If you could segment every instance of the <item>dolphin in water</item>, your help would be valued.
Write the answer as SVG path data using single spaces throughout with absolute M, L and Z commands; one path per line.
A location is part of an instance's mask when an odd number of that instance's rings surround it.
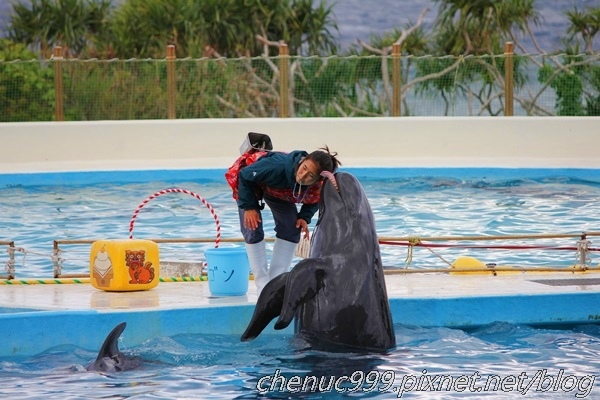
M 376 351 L 386 351 L 396 346 L 395 336 L 385 282 L 378 240 L 372 210 L 362 187 L 356 177 L 347 172 L 339 172 L 323 185 L 319 207 L 319 218 L 311 241 L 310 257 L 301 261 L 293 267 L 291 271 L 280 275 L 269 282 L 260 294 L 251 320 L 240 340 L 247 341 L 256 338 L 274 318 L 279 317 L 274 327 L 280 329 L 286 328 L 295 317 L 295 332 L 303 336 L 313 343 Z
M 118 343 L 120 337 L 126 326 L 126 321 L 119 324 L 109 333 L 104 342 L 95 361 L 86 367 L 86 370 L 90 371 L 107 372 L 117 372 L 132 369 L 140 365 L 139 359 L 132 357 L 127 357 L 119 350 Z

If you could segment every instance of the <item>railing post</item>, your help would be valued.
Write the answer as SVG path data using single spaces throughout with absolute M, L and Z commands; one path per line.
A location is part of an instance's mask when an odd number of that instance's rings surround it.
M 54 240 L 53 243 L 53 253 L 52 257 L 53 261 L 53 266 L 54 278 L 60 278 L 61 274 L 62 274 L 62 270 L 61 266 L 59 262 L 60 254 L 61 250 L 60 250 L 58 245 L 58 241 Z
M 505 45 L 505 103 L 504 116 L 513 116 L 514 110 L 513 105 L 514 107 L 514 82 L 513 78 L 514 66 L 514 62 L 513 58 L 514 52 L 514 44 L 511 42 L 506 42 Z
M 176 119 L 176 85 L 175 62 L 176 58 L 174 45 L 168 45 L 167 48 L 167 87 L 168 115 L 168 119 Z
M 7 274 L 8 272 L 8 279 L 14 279 L 15 277 L 15 255 L 14 257 L 15 248 L 14 241 L 9 242 L 9 254 L 8 269 Z
M 401 116 L 401 51 L 401 44 L 395 42 L 392 46 L 392 84 L 393 88 L 392 111 L 392 116 L 397 117 Z
M 7 275 L 0 275 L 0 279 L 11 280 L 15 278 L 15 258 L 14 254 L 16 249 L 15 248 L 14 241 L 7 242 L 3 241 L 0 241 L 0 245 L 8 245 L 9 247 L 8 249 L 9 259 L 6 263 L 5 270 L 6 268 Z
M 279 46 L 280 68 L 280 117 L 285 118 L 289 117 L 289 95 L 288 90 L 289 68 L 289 52 L 287 44 L 283 43 Z
M 55 101 L 55 121 L 64 121 L 64 90 L 62 70 L 63 55 L 63 51 L 61 46 L 54 47 L 53 55 L 52 59 L 54 63 L 54 79 Z

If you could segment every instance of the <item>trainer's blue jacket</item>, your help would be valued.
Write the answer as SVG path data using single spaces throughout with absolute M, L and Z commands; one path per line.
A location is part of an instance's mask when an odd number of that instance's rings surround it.
M 250 165 L 245 167 L 240 170 L 238 178 L 238 206 L 244 210 L 255 209 L 260 209 L 259 200 L 255 193 L 265 188 L 298 190 L 298 185 L 295 178 L 296 171 L 303 157 L 308 155 L 307 151 L 297 150 L 289 153 L 277 152 L 269 152 Z M 303 204 L 297 217 L 304 219 L 309 224 L 312 218 L 318 209 L 318 203 L 308 204 Z M 303 195 L 309 186 L 300 186 L 301 193 L 297 202 L 302 202 Z

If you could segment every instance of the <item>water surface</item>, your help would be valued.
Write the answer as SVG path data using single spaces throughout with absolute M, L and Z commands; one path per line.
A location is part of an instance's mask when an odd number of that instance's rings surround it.
M 567 170 L 556 175 L 540 177 L 509 177 L 491 174 L 465 177 L 458 176 L 362 177 L 361 181 L 373 209 L 379 236 L 387 237 L 494 236 L 556 234 L 579 234 L 583 231 L 600 231 L 600 183 L 593 178 L 582 179 Z M 0 189 L 0 240 L 12 240 L 25 251 L 15 255 L 17 277 L 51 277 L 53 269 L 53 241 L 69 239 L 125 239 L 129 237 L 129 229 L 133 214 L 142 201 L 159 190 L 174 187 L 190 190 L 207 201 L 218 217 L 222 238 L 240 238 L 237 210 L 228 185 L 221 182 L 154 182 L 143 183 L 39 186 L 11 187 Z M 135 221 L 133 232 L 134 238 L 216 238 L 217 224 L 211 211 L 195 196 L 179 193 L 169 193 L 155 197 L 142 207 Z M 512 250 L 446 247 L 433 249 L 416 248 L 412 254 L 411 268 L 443 267 L 463 254 L 501 265 L 566 267 L 576 263 L 576 253 L 571 250 L 520 249 Z M 215 242 L 207 244 L 160 244 L 162 260 L 193 262 L 204 261 L 203 250 Z M 89 272 L 89 245 L 60 245 L 65 273 Z M 577 238 L 570 239 L 510 240 L 500 242 L 444 242 L 449 245 L 492 245 L 576 247 Z M 382 246 L 384 265 L 392 267 L 405 267 L 408 254 L 408 246 Z M 267 208 L 265 212 L 265 231 L 267 236 L 274 237 L 272 219 Z M 9 255 L 3 251 L 0 255 L 0 263 L 5 264 Z M 591 254 L 595 266 L 600 260 L 595 252 Z
M 262 335 L 254 341 L 243 343 L 232 335 L 182 335 L 152 339 L 140 347 L 122 349 L 129 357 L 141 357 L 142 363 L 139 368 L 129 371 L 105 374 L 85 371 L 84 367 L 96 357 L 95 351 L 67 345 L 46 350 L 33 357 L 22 359 L 0 359 L 0 396 L 21 399 L 102 399 L 108 398 L 179 399 L 213 398 L 218 399 L 289 398 L 298 397 L 297 386 L 288 383 L 314 376 L 321 384 L 321 390 L 301 394 L 302 398 L 395 398 L 400 395 L 405 398 L 512 398 L 525 395 L 529 398 L 594 398 L 594 393 L 600 390 L 594 376 L 600 368 L 600 331 L 598 326 L 582 326 L 567 330 L 534 328 L 500 323 L 494 323 L 469 332 L 445 328 L 427 328 L 396 325 L 397 349 L 385 354 L 338 353 L 303 349 L 303 342 L 288 335 Z

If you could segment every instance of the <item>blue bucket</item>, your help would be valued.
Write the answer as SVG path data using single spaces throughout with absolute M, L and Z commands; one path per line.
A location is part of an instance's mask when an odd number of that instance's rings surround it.
M 222 248 L 211 248 L 204 251 L 208 266 L 208 275 L 209 289 L 212 295 L 217 296 L 238 296 L 245 295 L 248 289 L 249 273 L 249 262 L 245 248 L 235 247 L 224 247 Z

